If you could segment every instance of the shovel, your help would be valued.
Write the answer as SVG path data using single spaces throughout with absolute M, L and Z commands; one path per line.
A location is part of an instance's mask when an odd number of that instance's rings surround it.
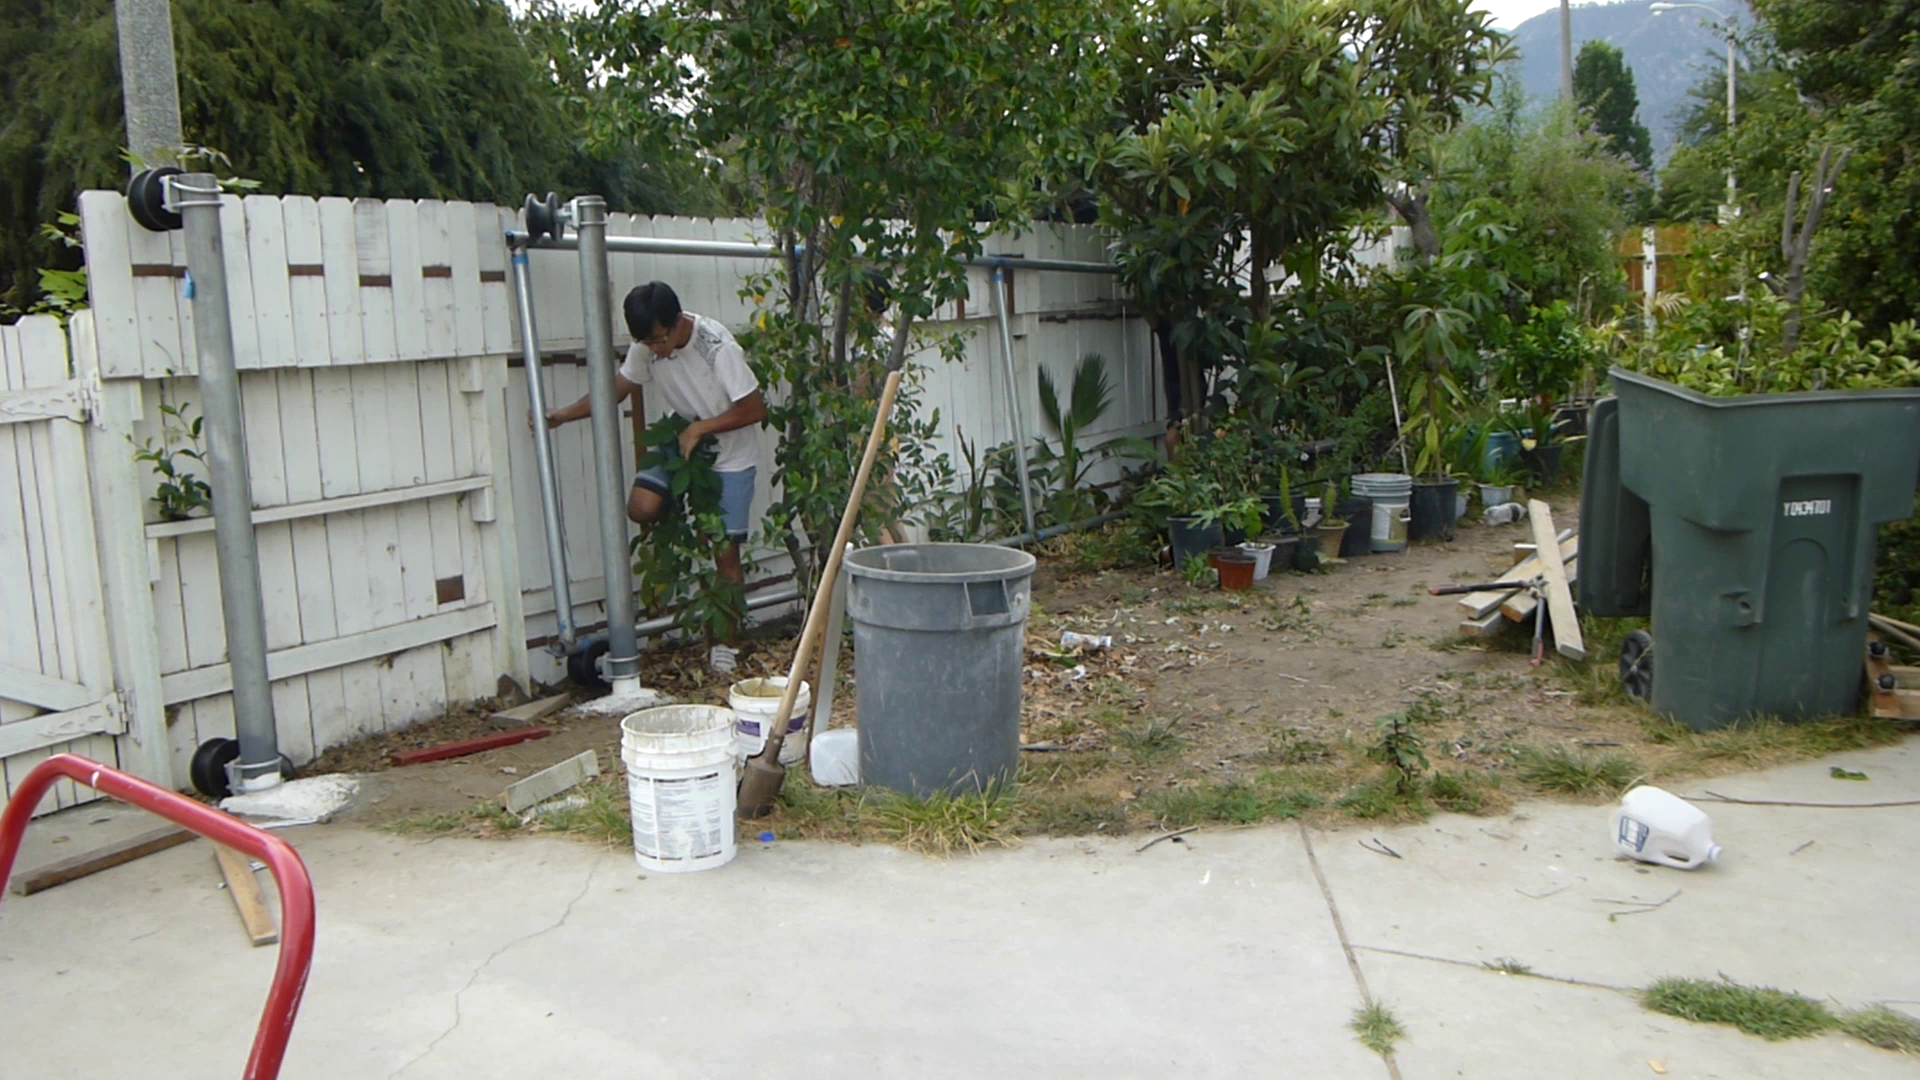
M 764 749 L 747 762 L 738 792 L 737 816 L 744 819 L 762 818 L 773 811 L 787 771 L 778 759 L 801 681 L 827 623 L 832 593 L 878 451 L 882 443 L 902 377 L 898 368 L 888 373 L 856 477 L 813 602 L 810 606 L 784 691 L 774 717 Z

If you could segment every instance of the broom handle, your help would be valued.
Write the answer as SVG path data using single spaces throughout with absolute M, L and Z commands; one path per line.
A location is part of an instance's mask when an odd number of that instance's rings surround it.
M 903 375 L 896 369 L 888 374 L 852 489 L 800 639 L 788 678 L 764 748 L 758 758 L 777 761 L 803 674 L 811 660 L 820 633 L 828 620 L 828 610 L 845 550 L 850 540 L 869 476 L 881 445 Z

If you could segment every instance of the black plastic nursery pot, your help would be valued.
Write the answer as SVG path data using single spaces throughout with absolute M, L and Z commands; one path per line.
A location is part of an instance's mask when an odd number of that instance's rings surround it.
M 1416 541 L 1434 539 L 1451 542 L 1456 536 L 1457 481 L 1449 479 L 1444 481 L 1417 481 L 1413 486 L 1410 509 L 1409 538 Z
M 1294 570 L 1307 572 L 1318 568 L 1324 539 L 1318 529 L 1306 531 L 1299 535 L 1293 558 L 1290 564 Z
M 1355 496 L 1339 504 L 1338 516 L 1348 523 L 1339 545 L 1337 555 L 1341 558 L 1354 558 L 1371 554 L 1373 506 L 1370 498 Z
M 1296 556 L 1302 537 L 1296 533 L 1270 535 L 1268 539 L 1275 547 L 1270 565 L 1269 574 L 1296 568 Z
M 1217 522 L 1201 526 L 1194 517 L 1177 517 L 1169 520 L 1168 525 L 1169 541 L 1176 571 L 1184 571 L 1189 558 L 1193 556 L 1205 556 L 1215 548 L 1223 546 L 1226 542 L 1223 527 Z

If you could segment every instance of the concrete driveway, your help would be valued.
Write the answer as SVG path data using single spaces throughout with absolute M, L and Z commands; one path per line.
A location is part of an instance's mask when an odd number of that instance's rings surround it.
M 640 876 L 630 856 L 559 839 L 421 840 L 334 826 L 289 832 L 311 867 L 319 898 L 318 954 L 283 1077 L 675 1077 L 1545 1077 L 1914 1077 L 1920 1061 L 1836 1035 L 1782 1044 L 1646 1012 L 1624 991 L 1663 976 L 1729 977 L 1856 1005 L 1877 1002 L 1920 1013 L 1920 936 L 1912 932 L 1911 902 L 1920 881 L 1920 807 L 1842 810 L 1706 804 L 1725 852 L 1719 865 L 1690 874 L 1617 861 L 1606 845 L 1606 807 L 1530 804 L 1503 818 L 1438 817 L 1421 826 L 1324 832 L 1281 826 L 1201 832 L 1137 852 L 1140 841 L 1056 840 L 944 863 L 883 847 L 756 843 L 720 872 Z M 0 1075 L 41 1078 L 131 1076 L 161 1080 L 239 1075 L 274 959 L 274 948 L 249 949 L 202 841 L 0 907 Z M 1920 799 L 1920 741 L 1696 786 L 1733 796 L 1839 802 Z M 39 822 L 23 867 L 122 827 L 125 814 L 88 806 Z M 1359 1046 L 1346 1024 L 1368 993 L 1391 1008 L 1408 1033 L 1391 1062 Z M 1483 963 L 1512 957 L 1551 979 L 1498 974 Z M 1866 784 L 1831 780 L 1832 763 L 1868 773 Z M 1600 899 L 1657 901 L 1678 894 L 1649 910 Z M 1376 839 L 1400 858 L 1362 847 Z

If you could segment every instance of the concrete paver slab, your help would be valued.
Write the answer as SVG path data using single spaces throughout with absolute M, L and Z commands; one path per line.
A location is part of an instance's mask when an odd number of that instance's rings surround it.
M 1841 1035 L 1771 1043 L 1724 1026 L 1695 1024 L 1642 1009 L 1631 997 L 1610 991 L 1376 954 L 1363 960 L 1375 995 L 1388 1004 L 1409 1035 L 1395 1055 L 1403 1080 L 1540 1080 L 1614 1080 L 1665 1075 L 1670 1080 L 1893 1080 L 1915 1076 L 1916 1058 L 1881 1050 Z
M 1360 1000 L 1295 830 L 1269 829 L 1202 836 L 1135 855 L 1132 844 L 1049 841 L 979 858 L 935 861 L 887 848 L 782 843 L 748 850 L 721 872 L 642 878 L 628 854 L 596 852 L 566 840 L 420 841 L 342 828 L 298 830 L 319 891 L 321 945 L 284 1076 L 452 1078 L 551 1074 L 674 1077 L 825 1075 L 1241 1076 L 1284 1059 L 1317 1076 L 1385 1076 L 1343 1026 Z M 272 966 L 272 949 L 248 949 L 203 849 L 182 860 L 156 856 L 131 875 L 108 875 L 0 906 L 0 1043 L 22 1076 L 93 1076 L 117 1066 L 157 1080 L 238 1073 Z M 111 1011 L 115 1038 L 82 1067 L 62 1063 L 74 1027 Z M 762 916 L 776 915 L 773 945 L 762 945 Z
M 1881 1000 L 1920 1001 L 1920 937 L 1912 933 L 1908 901 L 1920 883 L 1920 806 L 1856 811 L 1704 803 L 1724 851 L 1719 863 L 1690 873 L 1616 859 L 1608 840 L 1608 806 L 1528 804 L 1510 818 L 1439 817 L 1419 826 L 1316 835 L 1316 849 L 1353 942 L 1474 961 L 1512 956 L 1545 972 L 1621 986 L 1640 986 L 1662 976 L 1730 977 L 1856 1004 Z M 1850 802 L 1920 798 L 1920 747 L 1909 744 L 1695 785 L 1731 796 Z M 1678 890 L 1681 894 L 1659 910 L 1617 916 L 1632 906 L 1596 902 L 1596 898 L 1661 900 Z M 1869 784 L 1835 781 L 1827 773 L 1834 763 L 1870 774 Z M 1375 835 L 1405 857 L 1396 860 L 1363 849 L 1355 841 Z

